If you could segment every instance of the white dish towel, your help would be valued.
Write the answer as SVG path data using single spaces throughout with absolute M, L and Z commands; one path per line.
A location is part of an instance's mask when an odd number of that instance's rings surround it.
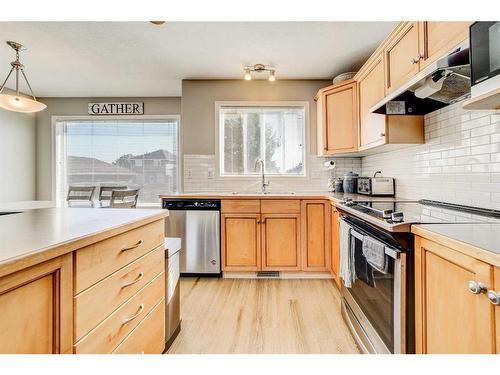
M 350 288 L 356 277 L 355 273 L 354 262 L 354 251 L 351 250 L 351 238 L 350 234 L 351 226 L 343 220 L 340 220 L 340 277 L 343 281 L 344 287 Z

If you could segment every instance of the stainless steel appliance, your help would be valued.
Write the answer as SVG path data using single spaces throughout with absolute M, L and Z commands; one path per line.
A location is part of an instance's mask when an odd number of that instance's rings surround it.
M 166 237 L 165 242 L 166 268 L 167 269 L 166 284 L 166 294 L 165 299 L 166 303 L 165 316 L 165 339 L 166 341 L 165 350 L 168 350 L 180 331 L 181 327 L 180 304 L 180 283 L 179 279 L 180 273 L 180 261 L 179 252 L 181 248 L 181 239 L 174 237 Z
M 374 177 L 359 177 L 358 180 L 357 193 L 360 194 L 374 196 L 395 196 L 395 182 L 394 178 L 388 177 L 376 177 L 376 175 L 381 172 L 376 172 Z
M 495 21 L 491 22 L 476 22 L 470 26 L 470 54 L 471 76 L 471 98 L 477 97 L 499 88 L 500 86 L 500 21 Z
M 349 255 L 353 255 L 355 274 L 355 279 L 351 286 L 341 288 L 343 317 L 350 328 L 359 346 L 365 353 L 414 353 L 414 290 L 413 251 L 414 237 L 411 233 L 411 225 L 419 223 L 500 223 L 500 211 L 429 200 L 410 201 L 387 200 L 357 201 L 349 199 L 337 204 L 342 220 L 350 226 L 348 240 Z M 384 245 L 385 256 L 387 260 L 387 269 L 381 272 L 370 265 L 363 253 L 363 241 L 375 240 Z
M 430 64 L 398 88 L 389 94 L 369 109 L 370 112 L 386 114 L 403 115 L 424 115 L 466 98 L 470 95 L 471 89 L 470 79 L 469 46 L 468 41 L 464 41 L 449 51 L 441 58 Z M 416 64 L 421 57 L 417 56 L 412 62 Z
M 180 237 L 182 241 L 182 246 L 180 252 L 180 270 L 181 276 L 221 276 L 220 245 L 220 200 L 192 199 L 176 199 L 164 198 L 162 202 L 162 207 L 170 211 L 169 216 L 166 220 L 166 235 L 170 237 Z

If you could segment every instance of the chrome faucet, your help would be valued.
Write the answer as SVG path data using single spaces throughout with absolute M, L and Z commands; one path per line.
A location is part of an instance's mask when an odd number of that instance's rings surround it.
M 261 169 L 261 175 L 262 179 L 261 186 L 262 194 L 266 194 L 267 193 L 266 190 L 267 186 L 269 186 L 270 182 L 265 180 L 265 166 L 264 162 L 261 158 L 257 158 L 255 162 L 254 172 L 255 170 L 256 172 L 259 165 L 260 163 Z

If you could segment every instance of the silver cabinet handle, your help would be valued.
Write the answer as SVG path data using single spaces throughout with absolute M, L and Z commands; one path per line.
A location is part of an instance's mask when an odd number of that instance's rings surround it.
M 144 310 L 144 304 L 141 304 L 139 307 L 138 312 L 132 316 L 124 319 L 124 322 L 123 320 L 122 325 L 124 325 L 135 319 L 140 315 L 141 315 Z
M 130 286 L 140 281 L 144 276 L 144 272 L 141 271 L 137 277 L 133 280 L 122 285 L 121 287 L 122 289 Z
M 121 252 L 125 252 L 131 250 L 132 250 L 140 246 L 141 244 L 142 246 L 143 240 L 139 240 L 137 243 L 129 247 L 122 248 L 121 251 Z
M 411 61 L 412 65 L 417 64 L 422 58 L 423 57 L 419 54 L 417 54 L 416 57 L 411 59 Z
M 487 292 L 487 296 L 491 304 L 496 305 L 496 306 L 500 305 L 500 294 L 499 292 L 490 290 L 490 291 Z
M 476 294 L 486 293 L 487 292 L 487 288 L 483 283 L 474 281 L 472 281 L 472 280 L 468 282 L 468 288 L 471 293 Z
M 384 133 L 380 133 L 380 137 L 384 137 L 387 135 Z

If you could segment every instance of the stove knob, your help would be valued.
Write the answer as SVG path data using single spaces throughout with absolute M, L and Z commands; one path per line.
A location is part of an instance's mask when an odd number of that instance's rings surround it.
M 198 202 L 194 202 L 194 206 L 198 207 L 196 206 L 198 206 Z
M 394 222 L 403 222 L 404 220 L 404 216 L 403 212 L 393 212 L 391 215 L 391 220 Z

